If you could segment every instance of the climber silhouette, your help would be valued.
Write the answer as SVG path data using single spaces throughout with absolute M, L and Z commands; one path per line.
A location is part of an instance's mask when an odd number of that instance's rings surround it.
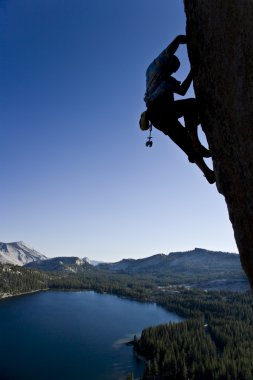
M 192 98 L 178 100 L 174 100 L 174 93 L 184 96 L 189 88 L 192 81 L 192 71 L 190 71 L 187 77 L 182 83 L 178 81 L 171 75 L 178 70 L 180 63 L 179 59 L 174 55 L 180 44 L 186 44 L 186 36 L 179 34 L 171 43 L 149 66 L 146 73 L 146 91 L 144 99 L 147 107 L 147 116 L 153 126 L 167 135 L 186 153 L 190 162 L 196 164 L 200 169 L 210 184 L 215 183 L 215 176 L 213 171 L 204 162 L 203 157 L 210 157 L 210 151 L 202 146 L 198 138 L 197 128 L 200 123 L 199 112 L 196 99 Z M 177 120 L 184 116 L 185 127 Z

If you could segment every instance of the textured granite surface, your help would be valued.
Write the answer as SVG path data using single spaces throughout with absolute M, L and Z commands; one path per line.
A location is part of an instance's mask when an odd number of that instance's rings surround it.
M 229 215 L 233 228 L 243 267 L 253 288 L 253 0 L 185 0 L 185 11 L 187 19 L 188 52 L 190 61 L 194 72 L 194 89 L 200 105 L 203 130 L 204 130 L 212 153 L 218 191 L 224 195 L 227 204 Z

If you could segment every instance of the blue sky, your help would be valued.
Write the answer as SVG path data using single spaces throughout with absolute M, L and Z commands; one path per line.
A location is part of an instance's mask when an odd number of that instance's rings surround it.
M 145 72 L 148 65 L 176 35 L 185 33 L 185 19 L 182 1 L 154 0 L 0 0 L 0 68 L 1 72 L 0 95 L 0 164 L 1 176 L 0 199 L 1 204 L 0 241 L 8 242 L 21 240 L 48 256 L 87 256 L 97 260 L 114 261 L 128 257 L 139 258 L 158 253 L 192 249 L 196 247 L 237 252 L 224 198 L 218 193 L 215 185 L 209 185 L 195 165 L 189 164 L 186 156 L 164 135 L 154 130 L 154 146 L 150 149 L 144 147 L 147 135 L 138 129 L 139 114 L 144 110 Z M 177 54 L 182 63 L 176 77 L 182 81 L 189 70 L 186 49 L 183 45 Z M 192 88 L 186 96 L 193 96 Z

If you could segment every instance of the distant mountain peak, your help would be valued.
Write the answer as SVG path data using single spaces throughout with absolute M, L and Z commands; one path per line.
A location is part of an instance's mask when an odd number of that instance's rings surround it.
M 5 264 L 10 264 L 22 266 L 30 262 L 45 260 L 46 256 L 43 255 L 34 249 L 29 247 L 24 241 L 18 241 L 16 242 L 12 242 L 8 243 L 0 242 L 0 263 Z

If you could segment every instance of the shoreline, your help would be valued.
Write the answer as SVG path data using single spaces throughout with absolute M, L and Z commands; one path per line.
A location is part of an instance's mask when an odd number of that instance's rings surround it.
M 17 297 L 19 296 L 26 295 L 34 293 L 43 291 L 47 291 L 51 289 L 47 288 L 44 288 L 46 289 L 41 289 L 33 290 L 25 292 L 10 294 L 12 293 L 1 293 L 0 296 L 0 301 L 3 300 L 13 297 Z

